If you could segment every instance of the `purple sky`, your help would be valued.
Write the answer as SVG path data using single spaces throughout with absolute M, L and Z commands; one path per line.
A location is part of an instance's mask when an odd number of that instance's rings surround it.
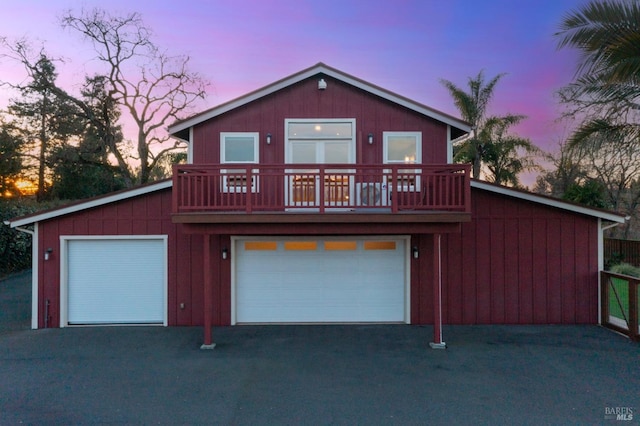
M 320 62 L 447 113 L 459 116 L 447 92 L 439 81 L 443 77 L 464 88 L 468 78 L 483 69 L 488 80 L 499 73 L 507 73 L 498 85 L 489 112 L 493 114 L 516 113 L 529 117 L 516 131 L 544 149 L 553 151 L 567 134 L 566 126 L 553 123 L 560 111 L 553 92 L 572 80 L 578 55 L 573 51 L 556 49 L 557 41 L 553 36 L 563 15 L 587 0 L 253 0 L 195 0 L 187 1 L 139 0 L 82 1 L 60 0 L 22 0 L 4 9 L 0 21 L 0 35 L 12 38 L 25 36 L 44 41 L 49 52 L 67 58 L 67 64 L 59 66 L 60 76 L 71 83 L 81 81 L 83 70 L 91 67 L 89 46 L 59 26 L 57 19 L 67 9 L 103 7 L 114 13 L 140 12 L 146 24 L 153 29 L 156 43 L 173 54 L 189 54 L 192 58 L 192 67 L 212 82 L 209 96 L 199 109 L 205 109 L 242 95 Z M 0 70 L 3 81 L 21 72 L 2 60 Z M 4 107 L 6 94 L 0 93 L 0 107 Z

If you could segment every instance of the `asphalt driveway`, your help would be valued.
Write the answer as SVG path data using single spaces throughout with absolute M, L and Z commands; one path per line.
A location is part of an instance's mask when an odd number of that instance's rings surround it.
M 25 424 L 191 424 L 255 425 L 270 424 L 399 424 L 616 424 L 616 410 L 636 425 L 640 418 L 640 346 L 610 331 L 594 326 L 448 326 L 443 330 L 448 350 L 429 349 L 432 327 L 410 326 L 239 326 L 213 329 L 217 346 L 213 351 L 201 351 L 202 329 L 198 328 L 126 327 L 99 327 L 29 330 L 23 303 L 12 301 L 7 292 L 22 293 L 6 280 L 0 282 L 0 367 L 0 425 Z M 29 285 L 29 274 L 18 278 Z

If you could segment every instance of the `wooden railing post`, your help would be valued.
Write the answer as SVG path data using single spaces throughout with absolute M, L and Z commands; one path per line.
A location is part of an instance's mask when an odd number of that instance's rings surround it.
M 398 212 L 399 195 L 398 186 L 399 188 L 398 181 L 398 170 L 397 166 L 392 167 L 392 172 L 391 181 L 387 189 L 391 194 L 391 206 L 393 214 Z
M 633 341 L 638 341 L 639 337 L 638 326 L 638 285 L 639 281 L 635 279 L 628 279 L 628 287 L 629 317 L 629 336 Z
M 177 165 L 173 167 L 172 210 L 174 214 L 204 212 L 231 212 L 252 214 L 256 211 L 282 211 L 290 209 L 314 207 L 318 213 L 332 212 L 336 209 L 341 209 L 345 212 L 356 211 L 361 207 L 367 210 L 378 209 L 382 212 L 394 214 L 399 212 L 412 211 L 423 213 L 434 212 L 470 212 L 471 202 L 470 179 L 470 165 L 423 165 L 389 164 L 259 164 L 221 164 L 205 165 Z M 357 205 L 357 184 L 363 182 L 385 182 L 391 201 L 374 205 Z M 303 192 L 304 201 L 294 202 L 296 188 Z M 294 178 L 301 178 L 299 189 L 291 184 Z M 402 169 L 416 169 L 405 173 Z M 327 182 L 327 177 L 336 178 Z
M 611 282 L 610 277 L 606 272 L 602 271 L 600 272 L 601 282 L 601 286 L 600 291 L 601 295 L 600 299 L 601 305 L 601 313 L 600 324 L 604 326 L 609 323 L 609 287 Z
M 246 192 L 246 210 L 247 214 L 251 214 L 253 206 L 253 170 L 250 166 L 245 170 L 246 174 L 246 182 L 245 186 Z
M 172 196 L 172 212 L 179 212 L 178 194 L 181 194 L 180 186 L 179 179 L 180 181 L 180 176 L 178 172 L 178 165 L 174 164 L 172 168 L 172 176 L 173 181 Z
M 316 192 L 319 196 L 318 205 L 320 214 L 325 212 L 325 186 L 327 183 L 325 180 L 325 169 L 323 165 L 320 165 L 319 174 L 319 182 L 316 183 Z

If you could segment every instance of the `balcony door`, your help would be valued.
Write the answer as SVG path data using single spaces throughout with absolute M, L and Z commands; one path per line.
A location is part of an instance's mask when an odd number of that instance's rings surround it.
M 332 207 L 336 208 L 348 206 L 350 199 L 353 195 L 353 170 L 346 168 L 325 168 L 322 174 L 320 169 L 312 166 L 316 164 L 331 164 L 342 165 L 355 163 L 355 120 L 286 120 L 287 142 L 285 160 L 291 167 L 287 169 L 286 190 L 289 205 L 293 207 L 303 207 L 318 208 L 323 199 L 325 207 Z

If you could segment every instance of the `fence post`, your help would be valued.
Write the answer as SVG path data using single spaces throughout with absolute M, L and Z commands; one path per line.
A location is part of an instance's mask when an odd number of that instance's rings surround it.
M 609 321 L 609 293 L 610 279 L 609 275 L 602 271 L 600 272 L 601 278 L 601 286 L 600 290 L 601 294 L 601 317 L 600 319 L 601 325 L 606 325 Z
M 639 340 L 638 323 L 638 280 L 633 280 L 629 279 L 628 282 L 629 316 L 629 336 L 631 340 L 637 341 Z

